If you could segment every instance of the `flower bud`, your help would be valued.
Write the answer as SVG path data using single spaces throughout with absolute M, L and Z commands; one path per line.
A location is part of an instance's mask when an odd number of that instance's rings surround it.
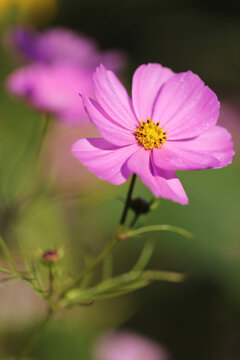
M 55 262 L 59 260 L 59 255 L 57 251 L 55 250 L 49 250 L 45 252 L 44 253 L 42 256 L 43 261 L 47 263 L 51 263 Z
M 149 203 L 143 199 L 141 198 L 134 198 L 136 199 L 132 199 L 131 202 L 130 207 L 137 215 L 144 214 L 148 213 L 150 211 L 150 207 L 151 203 Z

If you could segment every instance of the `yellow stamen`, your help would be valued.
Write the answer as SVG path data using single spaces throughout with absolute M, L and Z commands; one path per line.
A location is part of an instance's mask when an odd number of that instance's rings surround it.
M 144 119 L 141 121 L 139 126 L 135 131 L 135 135 L 140 145 L 141 145 L 146 148 L 145 149 L 149 150 L 155 148 L 155 147 L 160 148 L 165 142 L 168 137 L 166 135 L 167 131 L 163 131 L 164 127 L 160 128 L 159 126 L 160 120 L 157 124 L 149 117 L 145 123 Z

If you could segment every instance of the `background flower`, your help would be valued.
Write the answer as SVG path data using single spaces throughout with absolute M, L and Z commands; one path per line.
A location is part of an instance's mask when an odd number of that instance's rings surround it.
M 9 37 L 16 46 L 20 53 L 30 60 L 32 64 L 19 69 L 12 73 L 7 80 L 7 87 L 8 91 L 23 98 L 29 103 L 38 109 L 54 115 L 60 121 L 72 125 L 87 122 L 87 117 L 79 97 L 79 92 L 93 97 L 92 76 L 93 72 L 97 64 L 102 61 L 109 65 L 113 69 L 119 71 L 123 69 L 124 61 L 124 54 L 118 51 L 109 51 L 103 52 L 99 51 L 96 42 L 91 39 L 62 28 L 51 29 L 41 34 L 35 33 L 29 30 L 21 28 L 13 31 Z
M 106 334 L 99 339 L 94 348 L 93 356 L 93 360 L 165 360 L 169 359 L 169 358 L 166 352 L 161 346 L 154 342 L 148 339 L 134 333 L 128 332 L 118 331 L 120 332 Z
M 8 32 L 7 37 L 7 41 L 23 56 L 30 61 L 35 62 L 41 62 L 46 64 L 58 61 L 65 63 L 74 64 L 82 68 L 94 70 L 99 63 L 103 63 L 111 70 L 118 72 L 122 70 L 126 63 L 126 56 L 121 50 L 114 50 L 100 51 L 97 41 L 92 38 L 65 28 L 51 28 L 42 32 L 36 32 L 33 28 L 17 27 Z
M 54 115 L 59 121 L 67 123 L 76 124 L 83 123 L 88 121 L 79 95 L 79 91 L 89 94 L 93 93 L 93 88 L 91 78 L 92 73 L 87 70 L 79 68 L 75 65 L 71 65 L 62 63 L 56 63 L 46 66 L 42 64 L 33 64 L 15 71 L 8 79 L 7 86 L 8 91 L 23 98 L 31 105 L 38 109 Z

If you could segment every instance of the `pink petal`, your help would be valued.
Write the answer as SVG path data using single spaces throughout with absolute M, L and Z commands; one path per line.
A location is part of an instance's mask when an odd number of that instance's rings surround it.
M 156 102 L 153 116 L 156 121 L 161 121 L 160 126 L 166 126 L 166 129 L 171 140 L 180 139 L 185 139 L 197 136 L 210 129 L 216 124 L 219 114 L 219 102 L 216 95 L 209 87 L 205 86 L 203 81 L 196 75 L 189 71 L 188 72 L 177 74 L 165 83 Z
M 101 63 L 108 69 L 115 72 L 119 72 L 123 71 L 126 67 L 128 63 L 128 59 L 126 54 L 122 51 L 117 49 L 112 49 L 106 51 L 101 54 Z
M 121 126 L 127 129 L 134 130 L 138 122 L 137 121 L 133 112 L 132 107 L 132 103 L 130 98 L 127 92 L 121 83 L 111 71 L 107 71 L 102 64 L 97 68 L 93 77 L 94 81 L 95 93 L 97 100 L 106 113 L 116 122 Z
M 125 182 L 131 174 L 131 173 L 125 164 L 127 160 L 133 153 L 137 151 L 137 145 L 132 145 L 124 147 L 117 147 L 109 143 L 105 140 L 101 138 L 95 138 L 91 139 L 81 139 L 74 143 L 72 149 L 73 155 L 91 171 L 101 179 L 109 182 L 115 185 L 119 185 Z
M 75 65 L 84 69 L 95 71 L 96 66 L 102 63 L 111 70 L 116 71 L 122 71 L 125 67 L 127 62 L 126 55 L 122 51 L 113 49 L 102 52 L 98 49 L 98 44 L 91 38 L 83 34 L 75 32 L 66 28 L 57 27 L 41 32 L 37 32 L 25 27 L 17 27 L 10 30 L 7 35 L 7 41 L 10 46 L 14 45 L 20 53 L 30 60 L 47 63 L 61 62 L 68 63 Z
M 34 35 L 31 42 L 28 43 L 28 52 L 32 50 L 32 56 L 34 60 L 41 61 L 49 62 L 60 61 L 66 63 L 68 62 L 79 66 L 83 66 L 88 64 L 90 59 L 91 62 L 97 50 L 97 45 L 94 40 L 84 35 L 76 33 L 66 28 L 57 27 L 49 30 L 44 31 L 40 33 L 32 33 L 32 37 Z M 26 35 L 31 35 L 31 32 L 23 29 L 23 36 L 25 31 Z
M 232 162 L 232 158 L 235 153 L 233 149 L 233 143 L 231 139 L 231 135 L 225 128 L 218 126 L 214 126 L 212 129 L 197 138 L 182 142 L 183 143 L 184 149 L 194 151 L 202 152 L 205 154 L 210 154 L 216 158 L 220 162 L 214 167 L 219 168 L 226 166 Z
M 93 95 L 92 77 L 92 73 L 90 72 L 69 64 L 64 64 L 56 63 L 51 65 L 39 64 L 35 64 L 24 67 L 17 70 L 10 75 L 7 80 L 7 87 L 10 92 L 25 99 L 32 105 L 38 109 L 45 111 L 55 116 L 62 121 L 68 124 L 79 124 L 84 122 L 88 123 L 87 115 L 85 111 L 81 100 L 79 96 L 79 92 L 89 96 Z
M 176 176 L 173 171 L 166 171 L 158 169 L 155 165 L 151 156 L 151 152 L 139 147 L 137 152 L 130 157 L 127 163 L 127 166 L 131 172 L 136 173 L 141 179 L 144 184 L 150 188 L 150 189 L 156 197 L 160 196 L 167 199 L 170 199 L 183 205 L 188 204 L 188 199 L 184 190 L 180 182 Z
M 101 107 L 97 102 L 87 97 L 83 97 L 83 103 L 88 114 L 90 119 L 93 123 L 98 129 L 102 136 L 111 143 L 119 146 L 123 146 L 131 144 L 136 143 L 136 139 L 133 133 L 120 125 L 109 116 Z
M 157 96 L 163 84 L 174 75 L 173 71 L 168 68 L 165 68 L 159 64 L 149 63 L 149 64 L 138 67 L 133 76 L 132 91 L 133 107 L 138 119 L 139 120 L 146 119 L 152 116 L 153 108 Z
M 234 154 L 233 143 L 231 140 L 231 134 L 225 129 L 215 125 L 212 129 L 202 135 L 193 139 L 178 141 L 168 141 L 159 149 L 155 148 L 153 151 L 154 162 L 159 168 L 167 170 L 198 170 L 210 168 L 220 168 L 226 166 L 232 162 L 232 158 Z
M 167 141 L 161 148 L 157 148 L 153 149 L 153 155 L 154 161 L 157 167 L 161 169 L 168 170 L 200 170 L 210 168 L 214 168 L 218 167 L 220 162 L 212 154 L 201 151 L 201 148 L 195 150 L 190 144 L 195 141 L 189 139 L 189 145 L 187 141 Z M 185 147 L 186 143 L 188 145 Z
M 100 337 L 94 346 L 93 357 L 94 360 L 166 360 L 170 358 L 163 347 L 152 341 L 137 334 L 129 332 L 120 331 L 115 333 L 107 333 Z

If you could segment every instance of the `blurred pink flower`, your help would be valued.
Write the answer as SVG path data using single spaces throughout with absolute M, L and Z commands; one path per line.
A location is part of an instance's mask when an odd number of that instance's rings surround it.
M 41 64 L 35 64 L 20 68 L 8 77 L 7 88 L 10 92 L 23 98 L 31 105 L 38 109 L 54 115 L 59 121 L 74 125 L 76 124 L 89 122 L 88 120 L 79 95 L 79 91 L 85 94 L 93 94 L 92 73 L 88 70 L 79 68 L 75 65 L 60 63 L 56 63 L 45 66 L 47 65 Z
M 29 28 L 18 27 L 9 31 L 7 38 L 9 43 L 13 45 L 17 49 L 19 53 L 32 62 L 52 63 L 58 61 L 66 63 L 74 64 L 82 68 L 94 70 L 98 64 L 102 63 L 110 69 L 117 72 L 121 71 L 124 67 L 126 62 L 126 56 L 122 51 L 116 50 L 100 51 L 97 42 L 91 38 L 68 29 L 59 27 L 53 28 L 39 33 Z
M 20 28 L 11 32 L 11 36 L 7 36 L 20 52 L 34 63 L 17 70 L 10 75 L 7 80 L 7 88 L 9 92 L 24 99 L 35 108 L 54 115 L 60 121 L 68 124 L 75 125 L 88 122 L 87 116 L 79 97 L 79 92 L 88 96 L 93 96 L 92 76 L 96 67 L 100 62 L 104 62 L 107 66 L 118 71 L 122 70 L 124 63 L 124 56 L 122 52 L 111 50 L 113 51 L 100 52 L 96 44 L 93 40 L 66 29 L 57 28 L 38 34 L 26 29 Z
M 167 354 L 164 349 L 154 342 L 136 334 L 127 332 L 116 332 L 118 333 L 107 334 L 98 340 L 94 348 L 93 355 L 93 360 L 167 360 L 168 358 Z
M 135 72 L 133 77 L 132 100 L 113 72 L 106 70 L 103 65 L 99 66 L 94 75 L 94 81 L 95 93 L 98 103 L 87 97 L 83 96 L 83 102 L 91 120 L 97 127 L 103 138 L 81 139 L 73 145 L 72 152 L 88 169 L 95 173 L 98 177 L 116 185 L 124 183 L 132 173 L 137 174 L 145 184 L 150 188 L 154 195 L 173 200 L 184 205 L 188 203 L 188 199 L 182 186 L 174 172 L 176 170 L 197 170 L 211 168 L 220 168 L 231 163 L 234 152 L 230 133 L 225 129 L 216 125 L 219 113 L 219 102 L 214 92 L 196 75 L 190 72 L 175 74 L 169 69 L 157 64 L 141 65 Z
M 240 98 L 239 94 L 230 98 L 226 98 L 222 101 L 221 106 L 221 111 L 219 119 L 219 124 L 223 126 L 227 126 L 230 131 L 232 134 L 236 153 L 240 151 Z M 235 161 L 239 161 L 239 157 L 236 157 Z

